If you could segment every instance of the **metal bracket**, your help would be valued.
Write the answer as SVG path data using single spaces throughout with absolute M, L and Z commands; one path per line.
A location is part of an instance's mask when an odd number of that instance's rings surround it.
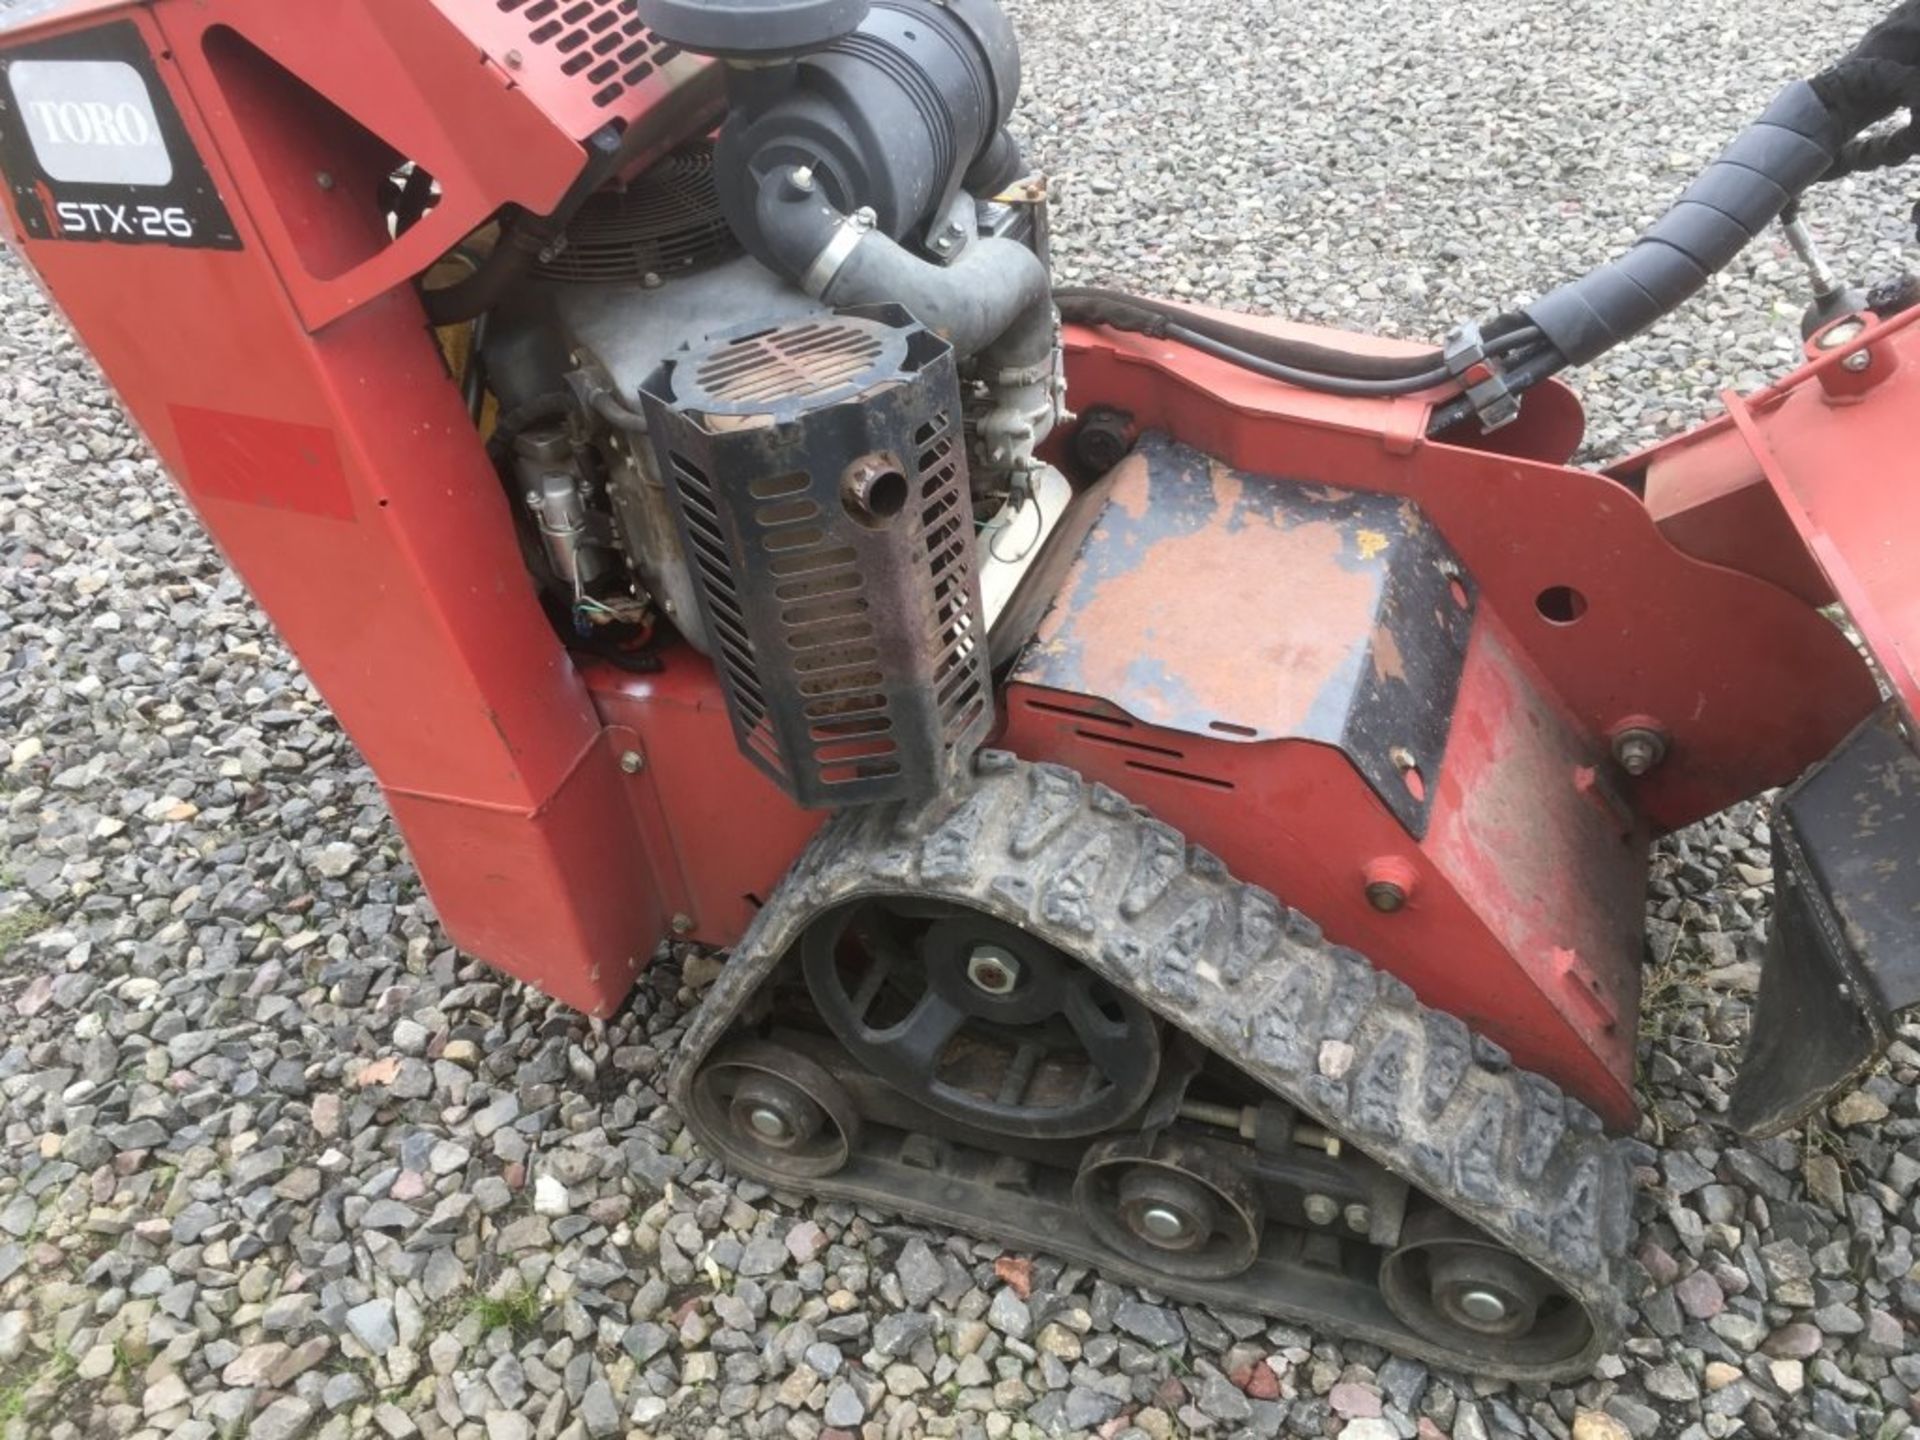
M 1517 419 L 1520 412 L 1520 397 L 1509 386 L 1503 373 L 1487 354 L 1484 337 L 1478 324 L 1470 321 L 1450 333 L 1443 347 L 1443 359 L 1448 372 L 1461 383 L 1464 397 L 1471 406 L 1484 431 L 1499 429 Z

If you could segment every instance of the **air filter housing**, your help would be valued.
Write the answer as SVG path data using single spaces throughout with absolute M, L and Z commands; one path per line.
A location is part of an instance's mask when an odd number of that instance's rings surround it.
M 895 306 L 879 306 L 743 328 L 661 366 L 642 389 L 650 430 L 688 556 L 741 749 L 801 803 L 815 808 L 924 797 L 941 790 L 984 737 L 991 720 L 991 691 L 954 361 L 948 344 Z

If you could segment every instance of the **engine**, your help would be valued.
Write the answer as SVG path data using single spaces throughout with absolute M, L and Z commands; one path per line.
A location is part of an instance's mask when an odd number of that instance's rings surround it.
M 473 398 L 494 397 L 493 453 L 519 502 L 526 553 L 550 609 L 582 648 L 644 666 L 648 639 L 667 628 L 715 661 L 742 749 L 805 805 L 830 806 L 935 793 L 986 734 L 992 719 L 992 664 L 1024 639 L 1014 599 L 1074 496 L 1067 479 L 1037 454 L 1065 406 L 1060 341 L 1046 263 L 1046 193 L 1006 128 L 1020 87 L 1017 45 L 995 0 L 819 0 L 771 7 L 642 0 L 641 13 L 662 40 L 725 62 L 726 116 L 716 135 L 695 132 L 663 159 L 587 193 L 485 315 Z

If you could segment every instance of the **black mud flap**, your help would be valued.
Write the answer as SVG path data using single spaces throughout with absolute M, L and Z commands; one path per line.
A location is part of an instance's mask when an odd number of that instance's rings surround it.
M 1728 1119 L 1742 1132 L 1765 1137 L 1788 1128 L 1854 1084 L 1886 1047 L 1896 1015 L 1920 1001 L 1920 761 L 1891 703 L 1860 727 L 1829 757 L 1782 795 L 1773 823 L 1774 921 L 1745 1054 L 1731 1095 Z

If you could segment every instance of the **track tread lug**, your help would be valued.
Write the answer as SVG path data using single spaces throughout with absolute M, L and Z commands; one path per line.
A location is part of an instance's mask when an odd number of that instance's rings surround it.
M 1110 831 L 1099 829 L 1085 835 L 1068 855 L 1067 860 L 1044 878 L 1039 886 L 1040 918 L 1045 922 L 1062 926 L 1081 936 L 1092 935 L 1097 927 L 1095 901 L 1112 857 L 1113 841 Z
M 1322 986 L 1315 967 L 1302 965 L 1284 974 L 1273 990 L 1270 1001 L 1255 1022 L 1254 1050 L 1258 1061 L 1289 1077 L 1303 1075 L 1316 1064 L 1319 1047 L 1319 1026 L 1312 1021 L 1321 1006 Z
M 1119 903 L 1120 913 L 1125 920 L 1134 921 L 1151 912 L 1165 897 L 1185 868 L 1185 842 L 1171 828 L 1157 822 L 1151 822 L 1142 828 L 1140 846 Z
M 1365 1047 L 1362 1058 L 1351 1075 L 1348 1122 L 1361 1137 L 1398 1143 L 1402 1134 L 1401 1118 L 1404 1107 L 1404 1093 L 1412 1067 L 1412 1038 L 1397 1026 L 1388 1026 L 1373 1043 Z
M 1031 879 L 1022 875 L 1001 874 L 994 877 L 989 886 L 990 896 L 1004 900 L 1022 915 L 1031 914 L 1034 907 L 1036 888 Z
M 1083 785 L 1079 777 L 1061 767 L 1042 765 L 1029 769 L 1027 802 L 1014 827 L 1009 846 L 1013 858 L 1024 861 L 1034 858 L 1064 832 L 1081 811 Z
M 1566 1129 L 1561 1092 L 1551 1082 L 1530 1073 L 1517 1072 L 1516 1077 L 1523 1101 L 1522 1119 L 1516 1149 L 1516 1163 L 1520 1173 L 1530 1180 L 1538 1179 L 1543 1174 Z
M 1209 937 L 1214 925 L 1216 905 L 1210 898 L 1193 904 L 1181 913 L 1159 942 L 1153 972 L 1156 981 L 1183 1005 L 1192 1003 L 1197 996 L 1196 967 L 1207 950 Z
M 1334 960 L 1333 980 L 1320 1025 L 1323 1038 L 1344 1041 L 1350 1039 L 1366 1014 L 1376 995 L 1375 971 L 1358 953 L 1336 946 L 1331 953 Z
M 1426 1016 L 1427 1044 L 1422 1100 L 1425 1117 L 1430 1120 L 1436 1119 L 1444 1112 L 1464 1081 L 1471 1064 L 1471 1033 L 1465 1023 L 1456 1016 L 1442 1012 L 1429 1012 Z
M 980 841 L 992 808 L 990 798 L 983 794 L 975 794 L 936 827 L 922 843 L 920 854 L 921 878 L 928 881 L 971 881 L 977 867 Z
M 1280 942 L 1285 926 L 1285 910 L 1272 895 L 1256 887 L 1239 887 L 1234 900 L 1234 922 L 1230 946 L 1220 969 L 1223 982 L 1235 988 L 1258 971 Z
M 1503 1153 L 1509 1127 L 1510 1109 L 1507 1096 L 1503 1091 L 1487 1090 L 1479 1096 L 1458 1138 L 1454 1175 L 1456 1188 L 1463 1194 L 1484 1204 L 1496 1204 L 1503 1198 Z

